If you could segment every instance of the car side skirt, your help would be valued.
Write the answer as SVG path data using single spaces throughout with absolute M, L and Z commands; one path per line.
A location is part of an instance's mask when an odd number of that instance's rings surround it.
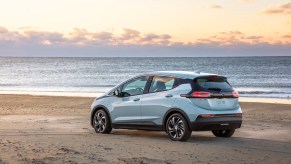
M 113 125 L 112 123 L 112 128 L 117 129 L 125 129 L 140 130 L 146 130 L 159 131 L 163 131 L 163 126 L 161 125 L 152 125 L 138 124 L 122 123 L 117 123 L 119 124 L 114 123 Z

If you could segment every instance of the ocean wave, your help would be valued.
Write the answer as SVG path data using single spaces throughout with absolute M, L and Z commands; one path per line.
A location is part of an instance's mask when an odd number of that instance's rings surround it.
M 85 88 L 96 88 L 100 87 L 103 88 L 112 87 L 116 86 L 112 84 L 104 85 L 73 85 L 63 84 L 65 85 L 59 84 L 54 84 L 56 85 L 48 84 L 0 84 L 0 87 L 45 87 L 43 88 L 48 87 L 67 87 L 67 88 L 69 87 L 76 88 L 80 87 Z
M 240 94 L 291 94 L 291 92 L 277 91 L 239 91 Z

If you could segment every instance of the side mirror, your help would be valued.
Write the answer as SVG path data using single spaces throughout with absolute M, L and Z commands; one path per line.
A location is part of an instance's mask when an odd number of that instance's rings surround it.
M 117 89 L 117 90 L 114 91 L 113 94 L 114 95 L 118 97 L 122 97 L 121 91 Z

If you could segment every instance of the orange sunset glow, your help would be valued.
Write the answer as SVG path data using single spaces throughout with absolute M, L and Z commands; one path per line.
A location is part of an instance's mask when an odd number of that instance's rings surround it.
M 150 49 L 158 47 L 174 49 L 190 49 L 191 54 L 196 54 L 197 49 L 208 47 L 214 47 L 220 49 L 222 53 L 230 46 L 235 46 L 246 51 L 251 52 L 255 55 L 264 55 L 260 47 L 266 47 L 272 51 L 278 52 L 278 54 L 264 54 L 267 55 L 290 55 L 291 33 L 291 2 L 283 0 L 270 0 L 266 1 L 252 0 L 230 0 L 216 1 L 212 0 L 198 1 L 189 0 L 183 1 L 169 0 L 151 1 L 134 1 L 130 0 L 118 1 L 109 0 L 105 1 L 83 0 L 85 1 L 71 1 L 67 0 L 59 1 L 54 0 L 50 1 L 39 1 L 35 0 L 21 1 L 12 0 L 0 2 L 0 43 L 3 47 L 0 51 L 0 56 L 36 56 L 40 55 L 49 56 L 47 51 L 51 49 L 57 54 L 61 51 L 69 49 L 83 49 L 87 51 L 86 47 L 90 47 L 90 52 L 86 53 L 89 57 L 92 52 L 104 52 L 111 51 L 110 47 L 119 48 L 125 46 L 134 46 L 147 54 L 153 53 Z M 236 51 L 240 55 L 244 55 L 244 52 Z M 20 51 L 12 50 L 10 48 L 18 48 Z M 191 55 L 185 52 L 181 52 L 186 56 Z M 78 56 L 83 56 L 80 54 L 74 54 Z M 177 56 L 177 54 L 173 54 L 170 56 Z M 131 56 L 131 52 L 127 53 Z

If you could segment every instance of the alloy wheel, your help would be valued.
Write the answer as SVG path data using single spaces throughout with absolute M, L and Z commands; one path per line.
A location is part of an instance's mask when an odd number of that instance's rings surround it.
M 178 116 L 174 116 L 170 118 L 169 122 L 167 127 L 169 135 L 174 139 L 177 140 L 181 139 L 184 135 L 185 131 L 185 125 L 182 119 Z
M 97 111 L 95 114 L 94 121 L 94 125 L 96 132 L 101 133 L 103 133 L 106 127 L 106 121 L 107 123 L 105 113 L 102 111 Z

